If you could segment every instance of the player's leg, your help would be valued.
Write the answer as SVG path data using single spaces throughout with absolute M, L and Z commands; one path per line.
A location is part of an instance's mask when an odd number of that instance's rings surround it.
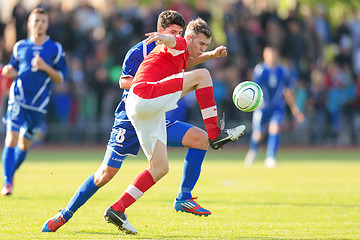
M 168 146 L 179 147 L 185 147 L 189 148 L 184 160 L 183 170 L 183 174 L 178 195 L 175 200 L 174 205 L 175 210 L 191 213 L 198 215 L 208 215 L 212 213 L 198 205 L 194 200 L 191 193 L 200 176 L 201 168 L 208 146 L 208 138 L 206 132 L 201 129 L 180 121 L 169 123 L 167 127 Z
M 252 125 L 252 133 L 250 139 L 249 146 L 249 150 L 246 155 L 245 157 L 245 161 L 244 162 L 245 166 L 250 166 L 254 163 L 262 137 L 263 137 L 263 130 L 266 124 L 267 114 L 267 113 L 262 110 L 258 109 L 260 110 L 256 110 L 253 112 Z
M 2 156 L 3 178 L 3 187 L 1 191 L 1 194 L 5 196 L 10 195 L 12 194 L 13 182 L 13 177 L 15 162 L 15 148 L 17 144 L 19 136 L 19 132 L 17 131 L 13 131 L 9 128 L 7 128 L 8 130 L 6 133 L 5 142 L 4 147 L 2 152 Z
M 21 165 L 24 161 L 27 155 L 29 149 L 32 142 L 33 141 L 29 139 L 22 135 L 18 137 L 20 138 L 19 139 L 18 144 L 15 149 L 15 161 L 14 174 L 16 171 Z
M 130 225 L 124 212 L 129 207 L 143 196 L 145 192 L 151 188 L 156 182 L 166 175 L 169 169 L 168 165 L 167 152 L 166 146 L 162 141 L 157 140 L 155 147 L 153 151 L 152 157 L 149 161 L 149 168 L 145 170 L 138 175 L 136 177 L 117 201 L 111 206 L 106 209 L 104 213 L 105 220 L 113 224 L 126 233 L 131 234 L 138 234 L 137 230 Z
M 9 105 L 6 114 L 6 133 L 5 142 L 2 154 L 3 176 L 4 181 L 4 185 L 1 192 L 2 195 L 11 195 L 13 188 L 13 177 L 15 165 L 15 149 L 18 143 L 19 137 L 19 133 L 21 126 L 23 126 L 25 122 L 24 111 L 19 105 L 13 103 Z
M 269 125 L 269 135 L 267 141 L 267 149 L 265 161 L 265 166 L 269 167 L 270 168 L 274 168 L 276 165 L 276 156 L 278 149 L 280 141 L 280 125 L 282 121 L 284 115 L 280 112 L 275 112 L 271 118 Z
M 232 129 L 221 130 L 218 124 L 217 109 L 214 94 L 213 88 L 212 81 L 209 71 L 205 69 L 198 69 L 193 71 L 184 73 L 183 84 L 182 96 L 186 95 L 188 92 L 195 90 L 196 97 L 201 110 L 202 115 L 205 125 L 209 140 L 210 146 L 214 149 L 220 149 L 228 142 L 237 140 L 243 134 L 246 126 L 242 125 Z

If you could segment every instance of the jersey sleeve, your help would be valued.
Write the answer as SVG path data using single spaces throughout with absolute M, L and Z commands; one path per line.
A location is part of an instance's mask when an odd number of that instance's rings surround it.
M 255 66 L 253 74 L 253 81 L 258 84 L 260 83 L 260 79 L 263 71 L 263 68 L 262 64 L 259 64 Z
M 187 48 L 186 40 L 182 37 L 178 35 L 176 37 L 175 35 L 176 42 L 176 46 L 172 49 L 181 50 L 186 50 Z
M 63 81 L 66 76 L 67 72 L 67 69 L 65 57 L 65 52 L 64 52 L 62 47 L 60 43 L 56 42 L 56 45 L 58 49 L 57 55 L 53 63 L 53 65 L 54 69 L 55 69 L 62 74 L 62 79 Z
M 12 65 L 18 72 L 19 68 L 19 62 L 18 51 L 20 44 L 24 41 L 22 40 L 18 42 L 14 45 L 10 61 L 9 60 L 9 65 Z

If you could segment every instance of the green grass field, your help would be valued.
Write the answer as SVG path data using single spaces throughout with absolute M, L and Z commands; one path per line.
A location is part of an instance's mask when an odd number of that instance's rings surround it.
M 103 211 L 116 200 L 139 172 L 146 168 L 148 163 L 142 154 L 137 158 L 129 157 L 116 177 L 107 185 L 98 191 L 74 216 L 70 221 L 55 233 L 40 233 L 42 223 L 66 205 L 74 192 L 84 180 L 97 169 L 102 160 L 105 149 L 97 148 L 65 148 L 57 149 L 39 148 L 30 151 L 28 158 L 15 177 L 15 188 L 12 197 L 0 197 L 0 239 L 227 239 L 360 239 L 360 149 L 281 149 L 278 156 L 279 164 L 276 169 L 266 169 L 263 164 L 264 152 L 260 154 L 258 162 L 251 168 L 244 168 L 243 161 L 246 149 L 225 149 L 219 152 L 209 151 L 203 166 L 201 177 L 193 192 L 193 196 L 198 196 L 198 202 L 213 212 L 210 217 L 199 217 L 184 213 L 176 213 L 172 207 L 173 201 L 177 194 L 182 173 L 182 160 L 186 151 L 169 149 L 170 172 L 137 202 L 127 210 L 129 221 L 140 233 L 135 236 L 125 235 L 117 230 L 113 225 L 103 221 Z

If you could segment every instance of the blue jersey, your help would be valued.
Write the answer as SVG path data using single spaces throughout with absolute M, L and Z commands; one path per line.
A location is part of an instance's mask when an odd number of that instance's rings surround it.
M 46 40 L 42 45 L 35 45 L 31 38 L 17 42 L 14 47 L 9 65 L 11 65 L 19 72 L 17 77 L 13 82 L 9 94 L 9 104 L 15 103 L 24 108 L 42 113 L 46 113 L 47 106 L 49 101 L 53 82 L 46 72 L 39 70 L 33 66 L 32 62 L 35 56 L 38 55 L 48 64 L 58 71 L 63 79 L 67 72 L 65 60 L 65 54 L 60 43 L 52 41 L 48 36 Z
M 268 67 L 265 63 L 260 63 L 255 67 L 253 77 L 253 81 L 260 85 L 263 91 L 264 97 L 264 102 L 261 109 L 270 111 L 277 110 L 284 110 L 285 102 L 283 92 L 285 87 L 290 87 L 290 82 L 289 73 L 285 67 L 281 65 L 277 65 L 272 68 Z

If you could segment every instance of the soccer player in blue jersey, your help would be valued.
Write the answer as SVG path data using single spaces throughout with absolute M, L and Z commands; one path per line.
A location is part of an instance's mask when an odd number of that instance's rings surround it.
M 19 167 L 25 159 L 33 138 L 45 117 L 53 83 L 61 84 L 67 71 L 65 60 L 65 54 L 60 43 L 52 41 L 46 34 L 48 26 L 48 16 L 45 10 L 41 8 L 36 8 L 30 14 L 28 20 L 29 38 L 16 43 L 13 49 L 12 56 L 9 63 L 2 70 L 3 75 L 14 79 L 9 92 L 8 107 L 6 115 L 6 132 L 5 143 L 2 154 L 2 159 L 4 183 L 1 194 L 6 196 L 12 194 L 14 173 Z
M 125 111 L 125 103 L 131 83 L 142 61 L 156 46 L 155 41 L 151 44 L 147 45 L 145 39 L 129 50 L 124 60 L 122 74 L 119 81 L 121 88 L 125 89 L 123 95 L 122 99 L 115 112 L 115 119 L 108 144 L 103 163 L 97 171 L 84 182 L 73 196 L 66 207 L 53 217 L 46 221 L 42 228 L 42 232 L 53 232 L 66 223 L 81 206 L 101 187 L 110 181 L 119 170 L 123 162 L 127 155 L 136 156 L 139 150 L 140 145 L 134 128 L 130 122 Z M 200 175 L 201 167 L 204 158 L 209 145 L 207 133 L 201 129 L 180 121 L 167 121 L 167 127 L 168 145 L 176 147 L 187 147 L 188 151 L 184 163 L 183 176 L 179 193 L 174 203 L 174 207 L 176 211 L 181 211 L 203 216 L 211 215 L 210 211 L 203 208 L 196 202 L 191 193 Z M 185 21 L 179 12 L 168 10 L 163 12 L 159 15 L 157 28 L 159 33 L 177 35 L 181 35 L 185 27 Z M 189 59 L 188 65 L 195 65 L 215 57 L 222 57 L 227 56 L 226 47 L 221 46 L 212 51 L 203 53 L 201 56 L 195 59 Z M 130 226 L 128 230 L 133 234 L 137 231 Z
M 248 166 L 252 165 L 256 157 L 259 144 L 265 134 L 266 129 L 268 131 L 267 148 L 265 163 L 267 167 L 272 168 L 276 166 L 276 155 L 280 141 L 280 132 L 281 124 L 283 120 L 285 112 L 285 102 L 287 103 L 297 121 L 302 122 L 304 121 L 304 115 L 299 110 L 294 100 L 291 87 L 292 88 L 289 77 L 289 72 L 285 67 L 278 63 L 278 52 L 276 48 L 268 46 L 263 49 L 263 62 L 259 64 L 254 68 L 253 81 L 260 85 L 264 94 L 264 101 L 262 106 L 253 112 L 252 129 L 252 133 L 250 141 L 250 147 L 245 159 L 245 165 Z

